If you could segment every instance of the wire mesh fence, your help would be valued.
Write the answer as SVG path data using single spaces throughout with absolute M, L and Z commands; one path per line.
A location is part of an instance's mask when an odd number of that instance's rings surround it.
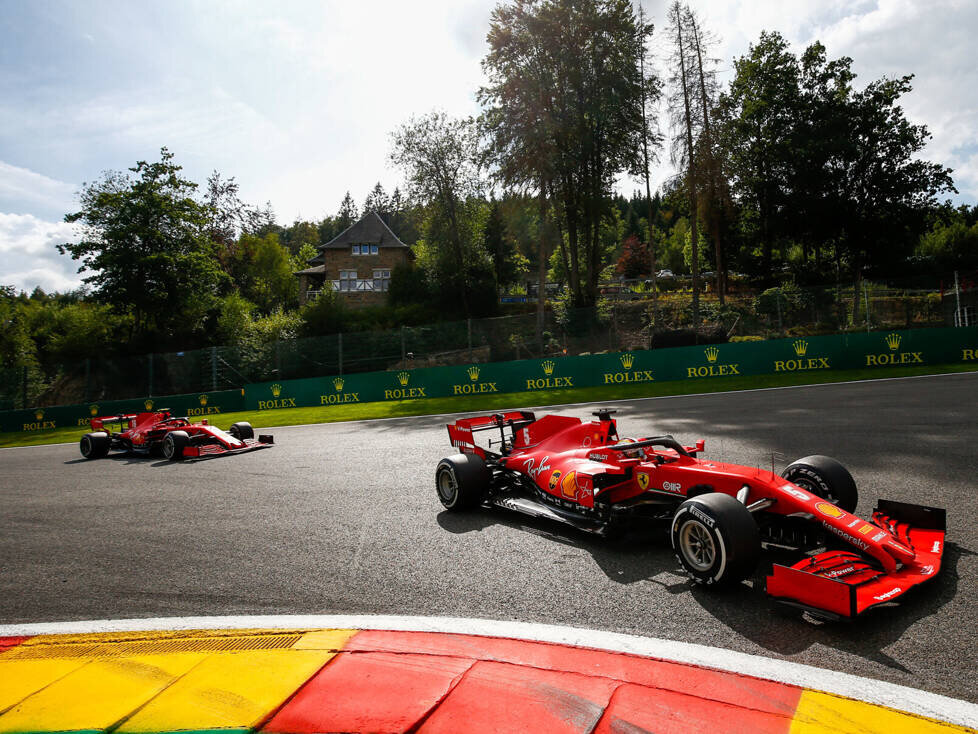
M 823 289 L 777 288 L 758 293 L 732 292 L 722 302 L 712 292 L 700 295 L 700 322 L 694 325 L 691 292 L 681 289 L 651 294 L 642 283 L 624 282 L 592 309 L 565 309 L 558 298 L 549 305 L 539 328 L 536 313 L 453 321 L 381 331 L 365 331 L 273 342 L 248 347 L 220 346 L 178 352 L 92 358 L 79 363 L 0 368 L 0 410 L 80 403 L 97 400 L 216 391 L 263 381 L 519 359 L 542 356 L 571 355 L 862 330 L 955 325 L 956 314 L 947 294 L 930 291 L 897 290 L 871 286 Z

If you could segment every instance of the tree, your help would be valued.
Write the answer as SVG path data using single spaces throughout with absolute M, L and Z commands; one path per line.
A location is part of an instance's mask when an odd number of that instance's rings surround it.
M 390 200 L 380 182 L 377 182 L 364 202 L 363 211 L 366 212 L 373 211 L 385 219 L 390 212 Z
M 773 245 L 785 235 L 795 156 L 795 130 L 799 115 L 799 70 L 796 57 L 791 53 L 784 38 L 776 33 L 762 32 L 758 43 L 750 45 L 748 54 L 734 61 L 736 75 L 727 94 L 721 97 L 724 121 L 719 134 L 731 167 L 734 192 L 741 204 L 754 214 L 746 219 L 761 247 L 761 273 L 770 279 Z
M 170 338 L 202 328 L 204 317 L 215 304 L 218 291 L 225 280 L 217 264 L 215 245 L 208 234 L 212 221 L 210 208 L 195 198 L 196 184 L 180 177 L 181 167 L 173 163 L 173 154 L 163 147 L 160 162 L 139 161 L 130 171 L 131 175 L 108 171 L 100 181 L 85 186 L 80 195 L 80 211 L 65 216 L 65 222 L 81 224 L 81 240 L 60 245 L 58 251 L 82 262 L 78 272 L 89 272 L 83 281 L 93 288 L 93 297 L 120 312 L 133 314 L 135 335 Z
M 341 203 L 339 212 L 337 216 L 337 221 L 340 233 L 359 220 L 360 216 L 355 203 L 352 198 L 349 191 L 347 191 Z
M 519 282 L 521 276 L 529 270 L 529 263 L 527 258 L 520 253 L 515 241 L 508 232 L 502 213 L 500 203 L 494 199 L 490 203 L 489 213 L 484 232 L 485 248 L 492 260 L 495 281 L 499 289 Z
M 278 309 L 295 307 L 298 303 L 298 284 L 293 272 L 293 261 L 287 248 L 280 245 L 277 234 L 269 234 L 263 237 L 242 234 L 229 268 L 229 272 L 241 295 L 255 306 L 260 314 L 267 315 Z
M 622 172 L 638 170 L 643 163 L 642 142 L 654 139 L 649 118 L 642 115 L 642 101 L 657 94 L 657 81 L 650 75 L 644 78 L 639 63 L 651 26 L 640 27 L 628 0 L 520 0 L 493 10 L 488 37 L 490 49 L 482 64 L 489 82 L 478 93 L 484 108 L 483 121 L 498 179 L 509 189 L 536 193 L 540 201 L 541 263 L 545 261 L 551 221 L 559 232 L 557 239 L 575 306 L 595 303 L 598 278 L 606 262 L 602 236 L 603 220 L 609 215 L 611 192 L 616 177 Z
M 694 331 L 699 329 L 699 293 L 700 289 L 699 270 L 700 257 L 698 251 L 700 240 L 698 229 L 700 173 L 697 157 L 697 143 L 703 134 L 708 119 L 706 105 L 697 103 L 698 61 L 698 45 L 695 19 L 688 7 L 675 0 L 668 10 L 669 26 L 668 34 L 674 46 L 671 56 L 672 72 L 670 79 L 669 109 L 672 125 L 676 133 L 673 145 L 673 162 L 684 170 L 686 190 L 689 202 L 692 279 L 692 310 Z
M 428 249 L 427 266 L 435 281 L 448 292 L 457 293 L 464 315 L 473 316 L 470 306 L 471 294 L 476 272 L 488 263 L 481 236 L 486 213 L 482 204 L 477 199 L 482 187 L 479 171 L 478 133 L 473 119 L 452 119 L 442 112 L 433 112 L 420 118 L 414 117 L 395 131 L 392 136 L 391 161 L 405 172 L 411 198 L 424 207 L 426 213 L 422 235 Z

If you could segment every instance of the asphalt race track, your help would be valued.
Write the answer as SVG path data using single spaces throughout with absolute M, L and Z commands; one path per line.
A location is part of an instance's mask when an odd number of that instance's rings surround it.
M 763 565 L 751 584 L 723 594 L 692 587 L 681 574 L 662 531 L 609 542 L 498 510 L 461 516 L 444 513 L 433 487 L 433 470 L 439 458 L 451 452 L 442 416 L 274 429 L 275 449 L 189 463 L 125 457 L 85 462 L 74 445 L 0 450 L 0 623 L 187 615 L 357 613 L 460 616 L 569 625 L 679 640 L 790 660 L 904 684 L 977 703 L 978 633 L 978 533 L 974 520 L 978 463 L 978 372 L 937 377 L 620 402 L 616 406 L 622 437 L 671 433 L 686 443 L 705 437 L 707 457 L 770 468 L 773 450 L 790 460 L 811 453 L 831 454 L 849 467 L 861 491 L 859 513 L 867 517 L 878 497 L 949 508 L 948 539 L 942 575 L 896 608 L 882 609 L 852 624 L 822 624 L 772 604 L 763 593 Z M 592 407 L 572 406 L 551 411 L 587 417 Z

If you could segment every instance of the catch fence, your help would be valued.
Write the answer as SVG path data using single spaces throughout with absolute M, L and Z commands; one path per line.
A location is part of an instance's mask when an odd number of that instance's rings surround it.
M 722 305 L 714 293 L 705 293 L 700 298 L 700 323 L 694 329 L 691 293 L 681 288 L 652 295 L 643 283 L 621 282 L 592 309 L 564 309 L 558 299 L 548 305 L 541 329 L 535 313 L 444 322 L 382 331 L 364 331 L 271 342 L 249 347 L 227 346 L 136 356 L 110 356 L 86 359 L 79 363 L 0 368 L 0 410 L 22 409 L 159 395 L 178 395 L 238 389 L 247 384 L 322 376 L 436 367 L 716 343 L 897 328 L 916 328 L 954 325 L 955 314 L 948 311 L 948 296 L 930 291 L 893 290 L 866 285 L 862 288 L 804 289 L 787 287 L 756 293 L 732 292 Z

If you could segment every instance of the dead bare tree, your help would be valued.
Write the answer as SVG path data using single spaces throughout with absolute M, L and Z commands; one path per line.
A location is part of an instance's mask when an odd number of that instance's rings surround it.
M 697 143 L 698 170 L 702 180 L 702 195 L 699 200 L 701 214 L 708 227 L 714 246 L 716 266 L 716 287 L 720 305 L 724 305 L 726 290 L 726 267 L 722 229 L 726 198 L 722 163 L 717 148 L 712 117 L 719 94 L 716 72 L 718 60 L 707 55 L 717 41 L 713 34 L 705 30 L 693 11 L 687 5 L 684 10 L 689 39 L 693 50 L 694 72 L 699 92 L 697 117 L 701 120 L 701 134 Z
M 688 8 L 676 0 L 668 10 L 669 37 L 673 45 L 670 61 L 670 92 L 668 97 L 671 126 L 676 133 L 673 142 L 673 163 L 685 174 L 690 216 L 693 324 L 694 331 L 698 332 L 700 324 L 699 308 L 700 304 L 698 210 L 696 152 L 695 141 L 699 136 L 702 121 L 696 118 L 692 97 L 695 86 L 695 54 L 691 43 Z

